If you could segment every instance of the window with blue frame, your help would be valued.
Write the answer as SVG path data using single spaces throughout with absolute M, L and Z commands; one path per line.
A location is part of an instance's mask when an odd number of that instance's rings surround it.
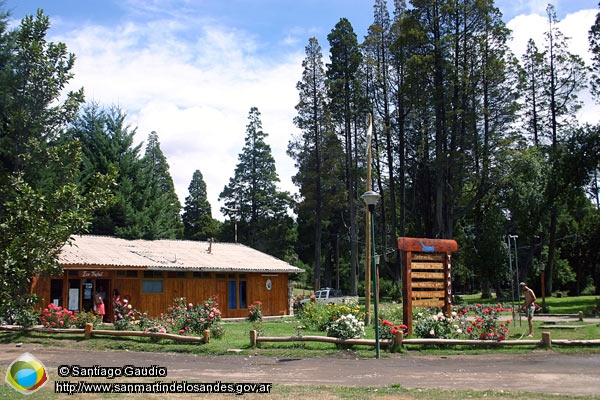
M 228 287 L 228 309 L 232 310 L 235 309 L 243 309 L 247 308 L 247 289 L 246 274 L 229 274 Z

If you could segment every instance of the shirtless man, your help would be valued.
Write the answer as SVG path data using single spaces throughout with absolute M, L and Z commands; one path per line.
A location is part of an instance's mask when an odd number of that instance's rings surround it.
M 524 307 L 528 321 L 529 329 L 529 333 L 526 337 L 533 337 L 533 317 L 535 310 L 535 302 L 536 298 L 535 294 L 532 289 L 530 289 L 524 282 L 520 282 L 520 287 L 523 292 L 524 296 Z

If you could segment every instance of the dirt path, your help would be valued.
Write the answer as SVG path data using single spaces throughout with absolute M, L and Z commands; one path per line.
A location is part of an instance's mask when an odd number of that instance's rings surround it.
M 563 354 L 545 350 L 539 350 L 522 355 L 488 355 L 418 356 L 393 354 L 379 360 L 357 358 L 349 352 L 334 356 L 305 359 L 290 359 L 256 356 L 203 356 L 167 353 L 145 353 L 121 351 L 88 351 L 76 349 L 46 348 L 36 344 L 24 343 L 20 348 L 12 344 L 0 344 L 0 367 L 5 368 L 26 351 L 41 361 L 49 371 L 51 378 L 58 379 L 58 366 L 65 365 L 116 367 L 130 365 L 138 367 L 155 365 L 167 369 L 169 375 L 161 381 L 182 380 L 210 383 L 218 381 L 235 383 L 242 382 L 263 382 L 297 385 L 380 386 L 399 384 L 406 388 L 424 388 L 526 391 L 551 394 L 600 396 L 600 354 Z

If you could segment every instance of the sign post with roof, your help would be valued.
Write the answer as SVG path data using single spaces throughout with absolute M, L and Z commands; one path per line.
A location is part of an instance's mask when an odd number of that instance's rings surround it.
M 407 326 L 409 335 L 412 334 L 413 307 L 440 307 L 447 316 L 451 314 L 452 296 L 451 253 L 458 250 L 457 241 L 445 239 L 432 239 L 400 237 L 398 241 L 398 248 L 402 253 L 402 276 L 403 324 Z

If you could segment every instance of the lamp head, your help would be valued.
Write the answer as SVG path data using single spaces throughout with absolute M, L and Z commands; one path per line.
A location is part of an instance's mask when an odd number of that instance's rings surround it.
M 377 204 L 378 200 L 381 196 L 376 192 L 375 192 L 371 190 L 366 192 L 361 196 L 361 197 L 368 206 L 374 205 Z

